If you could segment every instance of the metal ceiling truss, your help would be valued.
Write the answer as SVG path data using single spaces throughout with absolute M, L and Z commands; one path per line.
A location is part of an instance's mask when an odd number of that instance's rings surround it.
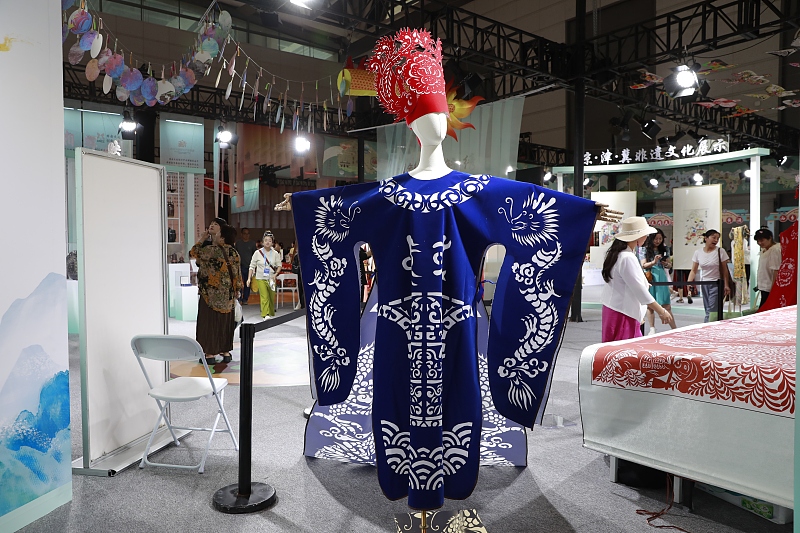
M 531 142 L 531 132 L 520 133 L 518 153 L 518 161 L 527 163 L 536 164 L 544 167 L 565 166 L 571 164 L 568 160 L 568 150 L 549 146 L 541 145 Z
M 788 30 L 800 28 L 800 9 L 797 2 L 784 2 L 788 9 L 784 10 L 774 0 L 705 0 L 692 5 L 666 13 L 636 25 L 585 40 L 588 52 L 585 70 L 588 76 L 610 70 L 619 74 L 631 69 L 680 60 L 686 55 L 712 53 L 721 48 L 749 42 L 778 34 Z
M 624 70 L 671 61 L 686 51 L 700 53 L 797 28 L 800 24 L 800 9 L 795 2 L 785 2 L 791 12 L 783 13 L 774 0 L 705 0 L 694 5 L 667 13 L 635 26 L 587 40 L 582 57 L 588 78 L 587 95 L 609 101 L 650 107 L 652 111 L 666 118 L 729 135 L 734 139 L 775 147 L 796 148 L 800 130 L 752 114 L 734 119 L 724 118 L 731 111 L 668 102 L 655 91 L 631 93 L 619 79 L 614 90 L 601 87 L 603 73 L 617 78 Z M 374 38 L 357 41 L 346 52 L 357 58 L 374 46 L 374 39 L 403 27 L 426 27 L 443 42 L 443 59 L 455 59 L 466 70 L 480 74 L 491 81 L 494 99 L 572 87 L 573 57 L 577 58 L 575 47 L 555 42 L 438 0 L 318 0 L 306 18 Z M 169 110 L 211 118 L 225 116 L 230 120 L 254 122 L 252 104 L 246 101 L 242 111 L 238 111 L 238 92 L 225 101 L 223 91 L 198 85 L 188 95 L 173 102 Z M 65 97 L 116 104 L 116 99 L 73 75 L 76 69 L 65 64 Z M 339 134 L 387 122 L 373 112 L 357 111 L 340 125 L 334 109 L 329 118 L 329 133 Z M 262 0 L 241 0 L 245 4 L 264 10 L 266 6 Z M 322 109 L 315 112 L 315 131 L 322 131 Z M 255 122 L 266 122 L 257 112 Z M 278 10 L 289 10 L 287 1 Z
M 750 114 L 730 118 L 731 110 L 723 108 L 707 108 L 703 106 L 682 103 L 672 99 L 662 90 L 655 86 L 640 90 L 632 90 L 627 83 L 619 82 L 611 89 L 587 84 L 587 95 L 623 106 L 634 107 L 638 109 L 637 117 L 642 109 L 659 119 L 666 119 L 688 126 L 702 129 L 730 137 L 731 149 L 745 148 L 749 145 L 756 145 L 779 150 L 787 149 L 795 151 L 800 144 L 800 130 L 755 114 Z

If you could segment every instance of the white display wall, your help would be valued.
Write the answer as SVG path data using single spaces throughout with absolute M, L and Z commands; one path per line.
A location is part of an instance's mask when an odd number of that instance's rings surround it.
M 65 270 L 66 244 L 62 76 L 61 19 L 60 4 L 51 0 L 30 0 L 23 2 L 0 2 L 4 8 L 0 23 L 0 69 L 4 83 L 0 83 L 0 115 L 4 126 L 0 135 L 0 158 L 3 162 L 2 182 L 3 213 L 6 224 L 4 243 L 3 282 L 0 286 L 0 480 L 0 531 L 15 531 L 72 499 L 69 377 Z M 45 74 L 38 82 L 21 85 L 10 81 L 16 73 L 30 72 L 33 65 L 39 72 Z
M 673 264 L 675 269 L 688 270 L 692 268 L 692 258 L 694 251 L 703 248 L 703 233 L 710 229 L 722 231 L 721 217 L 722 189 L 720 184 L 677 188 L 673 190 Z
M 163 167 L 83 149 L 76 152 L 76 195 L 80 336 L 84 458 L 76 466 L 92 470 L 102 458 L 115 465 L 101 468 L 118 470 L 126 466 L 125 460 L 115 461 L 111 457 L 120 449 L 149 434 L 158 413 L 157 405 L 147 395 L 149 389 L 130 346 L 131 338 L 141 334 L 166 334 L 167 309 L 166 302 L 166 218 L 165 173 Z M 164 363 L 148 361 L 148 372 L 156 385 L 165 379 Z M 129 242 L 128 250 L 136 250 L 134 255 L 114 253 L 108 243 Z M 118 312 L 108 312 L 110 290 L 124 315 L 124 320 Z

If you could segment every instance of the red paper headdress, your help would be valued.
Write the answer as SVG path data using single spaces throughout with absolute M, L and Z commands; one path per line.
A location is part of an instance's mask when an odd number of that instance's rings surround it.
M 396 122 L 405 119 L 409 125 L 418 118 L 429 113 L 448 113 L 448 107 L 443 70 L 441 61 L 442 53 L 441 42 L 438 38 L 434 41 L 427 30 L 411 30 L 406 28 L 399 31 L 393 36 L 382 37 L 377 43 L 368 64 L 368 69 L 376 73 L 375 81 L 378 99 L 387 112 L 394 115 Z

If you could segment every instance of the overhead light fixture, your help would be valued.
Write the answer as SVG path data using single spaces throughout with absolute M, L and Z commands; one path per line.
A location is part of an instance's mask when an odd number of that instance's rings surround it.
M 543 181 L 546 182 L 550 181 L 553 175 L 552 176 L 552 172 L 548 171 L 543 175 Z
M 659 181 L 654 177 L 649 180 L 649 183 L 653 189 L 656 189 L 658 187 Z
M 692 179 L 693 179 L 696 185 L 698 185 L 702 184 L 704 178 L 703 176 L 704 170 L 700 170 L 694 174 Z
M 742 172 L 743 177 L 747 179 L 753 178 L 754 176 L 754 172 L 750 169 L 748 168 Z
M 305 0 L 290 0 L 290 3 L 297 6 L 305 8 L 310 10 L 311 8 L 312 7 L 308 6 Z
M 685 131 L 678 129 L 673 136 L 672 139 L 673 142 L 676 142 L 681 139 L 687 134 Z
M 238 142 L 238 135 L 228 130 L 224 122 L 218 127 L 218 131 L 215 138 L 215 142 L 219 143 L 219 149 L 226 149 L 236 145 Z
M 702 66 L 698 63 L 694 63 L 691 65 L 683 64 L 673 68 L 673 74 L 664 78 L 663 84 L 665 90 L 670 97 L 675 98 L 682 98 L 692 96 L 697 92 L 701 85 L 698 78 L 697 73 Z
M 295 141 L 295 151 L 298 153 L 305 153 L 310 149 L 311 145 L 310 141 L 306 138 L 302 136 L 298 136 Z
M 126 109 L 123 114 L 123 119 L 119 126 L 118 133 L 121 134 L 123 140 L 131 140 L 135 139 L 136 130 L 141 126 L 135 121 L 131 113 L 131 111 Z
M 514 171 L 514 168 L 512 166 L 508 166 L 506 170 L 506 174 L 510 173 Z
M 454 164 L 458 165 L 459 166 L 462 164 L 461 161 L 457 160 L 453 162 L 455 163 Z
M 782 168 L 791 168 L 794 163 L 794 158 L 785 155 L 778 157 L 778 166 Z
M 650 119 L 641 125 L 641 130 L 643 135 L 649 139 L 654 139 L 661 130 L 661 128 L 655 119 Z
M 589 177 L 586 177 L 583 182 L 584 187 L 590 186 L 590 185 L 592 181 Z
M 705 138 L 706 138 L 706 136 L 702 134 L 701 135 L 696 127 L 694 131 L 688 131 L 687 133 L 690 137 L 696 141 L 699 141 Z

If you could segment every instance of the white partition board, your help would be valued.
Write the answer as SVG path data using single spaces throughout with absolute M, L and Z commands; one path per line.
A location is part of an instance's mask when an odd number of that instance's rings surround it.
M 623 212 L 622 219 L 628 218 L 636 215 L 637 199 L 637 195 L 636 191 L 599 191 L 591 193 L 591 199 L 596 202 L 604 203 L 611 209 Z M 597 268 L 602 268 L 606 253 L 614 239 L 614 235 L 619 231 L 619 223 L 612 223 L 601 221 L 596 221 L 594 231 L 599 234 L 599 246 L 590 246 L 590 263 Z
M 703 233 L 711 228 L 721 232 L 721 216 L 722 194 L 721 184 L 709 185 L 677 188 L 673 190 L 673 265 L 675 269 L 691 270 L 692 266 L 692 258 L 694 251 L 703 248 Z
M 100 459 L 130 447 L 131 443 L 149 434 L 158 413 L 157 405 L 147 394 L 149 389 L 130 345 L 132 337 L 139 334 L 167 334 L 167 322 L 165 195 L 165 175 L 163 167 L 84 149 L 76 149 L 76 218 L 78 248 L 81 369 L 81 386 L 83 413 L 84 468 L 89 468 Z M 165 364 L 151 361 L 147 371 L 157 384 L 166 378 Z

